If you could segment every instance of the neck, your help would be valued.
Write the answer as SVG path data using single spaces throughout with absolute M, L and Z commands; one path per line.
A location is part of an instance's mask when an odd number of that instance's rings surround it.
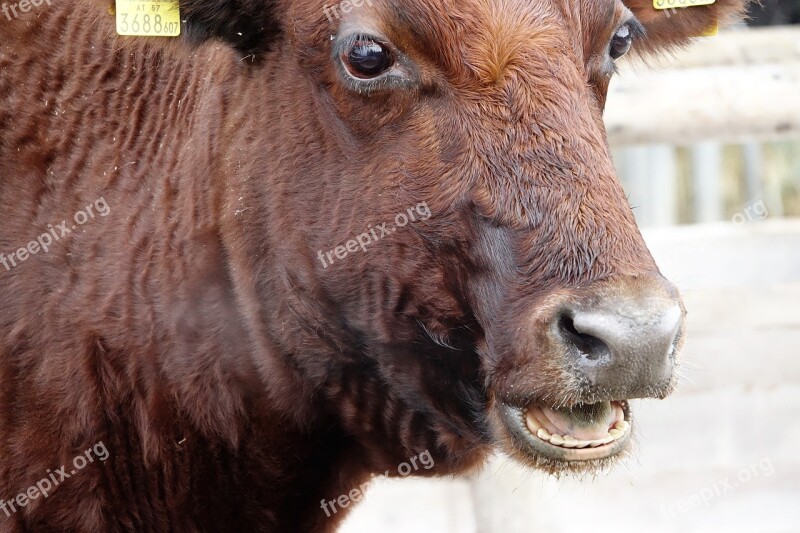
M 104 440 L 116 467 L 126 472 L 118 481 L 132 516 L 139 514 L 143 530 L 147 513 L 160 509 L 181 509 L 209 529 L 222 530 L 239 523 L 245 531 L 263 528 L 286 531 L 324 531 L 338 522 L 345 511 L 327 514 L 319 505 L 359 485 L 359 467 L 348 468 L 354 478 L 339 476 L 345 465 L 359 462 L 346 454 L 348 440 L 329 422 L 316 419 L 310 384 L 292 367 L 290 340 L 278 332 L 289 319 L 276 241 L 270 238 L 269 217 L 250 217 L 259 209 L 279 209 L 245 185 L 267 156 L 259 143 L 266 118 L 280 115 L 276 105 L 246 82 L 225 46 L 212 44 L 198 48 L 193 61 L 180 60 L 172 45 L 158 50 L 146 40 L 114 37 L 112 23 L 100 25 L 100 38 L 76 35 L 97 30 L 80 22 L 106 13 L 88 4 L 54 4 L 36 18 L 33 30 L 23 20 L 9 29 L 18 44 L 9 63 L 0 54 L 0 66 L 10 79 L 27 79 L 26 87 L 12 87 L 5 101 L 37 118 L 43 139 L 1 139 L 20 164 L 42 159 L 23 155 L 46 153 L 56 136 L 63 145 L 41 166 L 18 167 L 9 179 L 46 175 L 51 184 L 46 196 L 32 189 L 13 198 L 19 205 L 38 201 L 40 210 L 64 219 L 102 196 L 111 212 L 52 249 L 44 260 L 18 266 L 39 272 L 15 277 L 15 294 L 40 294 L 39 280 L 46 280 L 51 289 L 38 305 L 15 305 L 6 287 L 0 286 L 15 332 L 2 325 L 5 343 L 13 342 L 18 360 L 34 360 L 44 340 L 64 339 L 44 352 L 42 366 L 64 369 L 36 377 L 8 374 L 15 363 L 0 371 L 0 383 L 14 382 L 41 400 L 26 403 L 0 393 L 0 410 L 44 404 L 45 412 L 60 414 L 51 424 L 59 433 L 43 440 L 54 447 L 41 453 L 54 464 L 67 453 L 62 443 Z M 8 423 L 0 439 L 0 451 L 9 464 L 28 464 L 10 443 L 32 429 Z M 58 396 L 65 373 L 69 374 L 71 397 Z M 255 247 L 244 237 L 256 227 L 263 238 Z M 0 494 L 11 493 L 11 479 L 1 475 Z M 19 420 L 37 420 L 42 414 L 17 412 Z M 10 232 L 8 239 L 25 243 L 31 236 Z M 96 45 L 73 50 L 70 40 Z M 4 212 L 15 213 L 13 206 L 0 198 Z M 102 420 L 101 430 L 80 421 Z M 230 102 L 232 96 L 240 97 L 249 107 Z M 47 270 L 49 262 L 70 268 Z

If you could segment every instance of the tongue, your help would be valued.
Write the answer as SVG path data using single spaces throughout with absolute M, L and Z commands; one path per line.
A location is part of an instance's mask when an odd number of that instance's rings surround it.
M 621 419 L 621 409 L 618 405 L 605 402 L 588 406 L 580 406 L 570 409 L 558 410 L 542 407 L 541 411 L 549 425 L 553 426 L 557 434 L 568 435 L 580 440 L 591 440 L 602 439 L 608 435 L 608 431 L 618 418 Z

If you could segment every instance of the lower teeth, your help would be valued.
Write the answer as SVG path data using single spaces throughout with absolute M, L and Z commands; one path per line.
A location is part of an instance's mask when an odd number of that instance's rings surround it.
M 577 439 L 569 435 L 564 435 L 550 434 L 545 428 L 539 428 L 534 434 L 540 439 L 556 446 L 567 448 L 583 448 L 604 446 L 622 438 L 628 432 L 630 425 L 627 421 L 623 420 L 615 422 L 604 438 L 589 441 Z

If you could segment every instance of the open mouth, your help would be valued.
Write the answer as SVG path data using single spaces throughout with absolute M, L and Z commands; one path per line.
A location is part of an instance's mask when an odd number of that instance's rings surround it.
M 555 460 L 575 462 L 605 459 L 623 451 L 628 445 L 631 434 L 630 406 L 626 400 L 601 402 L 590 404 L 578 404 L 569 408 L 558 409 L 535 405 L 530 405 L 524 408 L 503 405 L 502 410 L 506 425 L 520 445 L 536 455 Z

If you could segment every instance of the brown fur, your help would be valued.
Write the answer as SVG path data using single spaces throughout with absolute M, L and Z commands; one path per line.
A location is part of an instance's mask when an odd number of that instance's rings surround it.
M 98 2 L 57 0 L 13 21 L 0 21 L 0 252 L 11 252 L 102 196 L 111 208 L 109 216 L 96 219 L 9 272 L 0 266 L 0 497 L 8 500 L 100 440 L 111 453 L 9 518 L 0 512 L 0 531 L 332 531 L 345 513 L 327 519 L 319 505 L 428 449 L 437 467 L 418 474 L 447 475 L 475 468 L 504 438 L 494 431 L 491 409 L 497 400 L 517 395 L 559 397 L 560 368 L 524 350 L 523 317 L 545 307 L 552 295 L 597 281 L 657 274 L 612 168 L 600 117 L 610 70 L 603 53 L 626 7 L 594 0 L 377 0 L 371 13 L 384 33 L 414 61 L 419 71 L 414 86 L 359 95 L 345 87 L 332 64 L 330 35 L 335 34 L 318 1 L 186 0 L 182 8 L 188 23 L 180 40 L 116 37 L 106 5 Z M 677 43 L 740 8 L 733 0 L 663 18 L 644 0 L 627 2 L 651 34 L 636 46 L 655 48 Z M 324 270 L 315 256 L 424 200 L 434 216 L 388 237 Z

